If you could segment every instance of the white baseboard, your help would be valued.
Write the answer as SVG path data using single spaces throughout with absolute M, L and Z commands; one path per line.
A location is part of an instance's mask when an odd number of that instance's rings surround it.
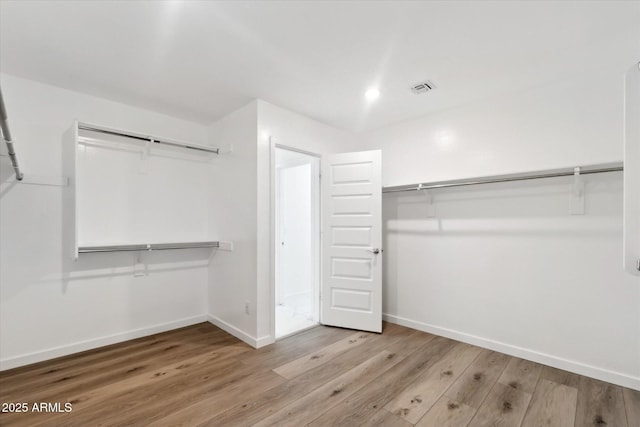
M 256 340 L 256 344 L 257 343 L 255 348 L 259 348 L 275 343 L 275 338 L 270 335 L 265 335 L 267 336 L 260 337 Z
M 255 348 L 259 348 L 270 344 L 276 341 L 270 335 L 257 338 L 247 333 L 225 321 L 213 315 L 209 315 L 208 320 L 209 322 L 246 343 Z
M 458 331 L 429 324 L 389 314 L 383 314 L 383 319 L 388 322 L 452 339 L 525 359 L 597 379 L 640 391 L 640 378 L 570 360 L 544 353 L 473 335 Z
M 76 353 L 101 347 L 125 341 L 143 337 L 208 321 L 208 315 L 202 315 L 196 316 L 165 323 L 93 339 L 56 347 L 45 350 L 25 354 L 0 360 L 0 371 L 6 370 Z

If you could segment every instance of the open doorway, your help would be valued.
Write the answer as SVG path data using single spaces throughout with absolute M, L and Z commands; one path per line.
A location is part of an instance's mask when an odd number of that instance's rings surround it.
M 319 273 L 320 245 L 319 238 L 320 228 L 319 201 L 320 197 L 319 184 L 319 158 L 312 155 L 276 146 L 275 153 L 275 286 L 275 337 L 278 339 L 317 325 L 319 318 Z

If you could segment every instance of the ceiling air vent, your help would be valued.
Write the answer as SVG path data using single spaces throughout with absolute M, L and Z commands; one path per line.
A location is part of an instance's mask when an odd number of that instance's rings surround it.
M 430 91 L 436 88 L 436 87 L 432 82 L 427 80 L 413 85 L 411 87 L 412 92 L 417 95 L 425 93 Z

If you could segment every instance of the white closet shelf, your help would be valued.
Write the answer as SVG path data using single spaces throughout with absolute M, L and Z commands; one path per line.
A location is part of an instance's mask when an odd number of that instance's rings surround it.
M 624 170 L 624 166 L 623 162 L 589 165 L 571 168 L 536 171 L 512 174 L 487 176 L 472 178 L 422 183 L 383 187 L 382 192 L 387 193 L 412 191 L 463 186 L 506 182 L 527 180 L 548 178 L 570 176 L 615 172 L 620 172 Z
M 96 132 L 105 134 L 148 142 L 193 150 L 215 154 L 220 154 L 220 150 L 217 148 L 209 147 L 201 145 L 178 141 L 127 131 L 86 123 L 78 122 L 77 126 L 79 130 L 84 130 L 92 132 Z
M 168 250 L 182 249 L 203 248 L 220 248 L 222 242 L 216 241 L 204 241 L 200 242 L 189 242 L 167 243 L 132 244 L 109 245 L 93 246 L 78 246 L 78 253 L 93 253 L 112 252 L 135 251 L 145 251 Z

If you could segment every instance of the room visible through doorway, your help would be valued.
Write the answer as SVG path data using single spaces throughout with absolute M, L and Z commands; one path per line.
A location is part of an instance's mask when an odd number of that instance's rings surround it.
M 276 216 L 276 239 L 275 328 L 276 338 L 281 338 L 314 326 L 318 323 L 319 301 L 319 170 L 319 158 L 307 154 L 281 148 L 276 148 L 275 212 Z

